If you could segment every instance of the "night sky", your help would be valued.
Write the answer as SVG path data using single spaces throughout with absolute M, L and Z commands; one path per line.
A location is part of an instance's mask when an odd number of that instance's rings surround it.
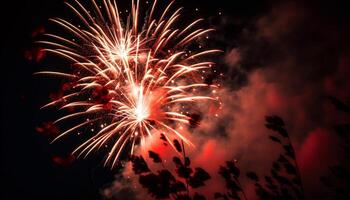
M 210 121 L 210 133 L 205 133 L 198 141 L 201 145 L 197 153 L 192 154 L 193 162 L 201 165 L 211 171 L 218 169 L 214 162 L 206 162 L 216 156 L 216 163 L 235 158 L 241 160 L 240 170 L 248 169 L 263 173 L 268 170 L 275 149 L 268 140 L 268 133 L 264 125 L 264 116 L 276 114 L 284 119 L 292 141 L 295 147 L 307 199 L 328 199 L 324 193 L 318 177 L 324 174 L 332 164 L 345 164 L 349 170 L 349 161 L 343 161 L 342 154 L 346 155 L 340 148 L 342 141 L 335 134 L 332 128 L 337 123 L 349 123 L 349 113 L 343 113 L 334 108 L 330 96 L 335 97 L 350 106 L 350 25 L 349 7 L 342 1 L 280 1 L 238 0 L 234 1 L 222 0 L 208 1 L 178 0 L 175 7 L 184 7 L 184 23 L 200 17 L 205 18 L 205 27 L 212 27 L 216 29 L 207 45 L 224 51 L 215 58 L 217 73 L 212 74 L 211 79 L 221 79 L 223 86 L 221 93 L 226 107 L 219 121 Z M 62 0 L 13 0 L 2 3 L 2 23 L 1 68 L 2 72 L 1 119 L 1 199 L 103 199 L 101 191 L 113 182 L 120 169 L 111 170 L 102 166 L 101 157 L 97 155 L 85 160 L 72 158 L 69 154 L 74 146 L 70 141 L 50 144 L 51 137 L 47 136 L 46 131 L 59 131 L 51 128 L 45 129 L 45 121 L 55 121 L 55 110 L 44 111 L 39 108 L 49 101 L 49 95 L 58 90 L 62 80 L 33 76 L 34 72 L 39 71 L 50 65 L 56 68 L 66 63 L 59 59 L 39 54 L 35 41 L 42 33 L 56 29 L 48 21 L 49 17 L 68 16 L 67 9 Z M 124 8 L 129 7 L 129 1 L 121 0 L 117 3 Z M 245 183 L 246 193 L 255 193 L 250 185 Z M 216 149 L 218 154 L 206 152 Z M 223 79 L 218 75 L 224 73 Z M 255 199 L 252 194 L 249 199 Z M 204 129 L 198 128 L 201 133 Z

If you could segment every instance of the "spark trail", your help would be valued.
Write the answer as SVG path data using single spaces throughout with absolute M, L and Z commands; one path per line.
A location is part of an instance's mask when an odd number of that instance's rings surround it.
M 63 109 L 70 109 L 71 113 L 58 119 L 55 123 L 71 120 L 81 120 L 81 122 L 67 130 L 54 139 L 55 141 L 92 124 L 100 124 L 102 128 L 76 148 L 73 153 L 79 156 L 87 156 L 92 152 L 100 149 L 108 144 L 110 149 L 105 162 L 113 167 L 117 162 L 122 152 L 128 147 L 132 155 L 137 144 L 144 145 L 146 137 L 151 137 L 156 132 L 164 133 L 166 139 L 172 144 L 171 137 L 176 137 L 190 145 L 194 145 L 177 130 L 175 124 L 189 124 L 191 117 L 184 114 L 183 105 L 199 101 L 214 100 L 209 96 L 196 94 L 203 88 L 213 88 L 202 81 L 199 77 L 201 72 L 211 67 L 214 63 L 203 59 L 208 55 L 220 51 L 213 49 L 194 52 L 187 50 L 187 46 L 194 43 L 196 39 L 206 36 L 212 29 L 196 28 L 202 19 L 196 20 L 183 28 L 174 26 L 180 17 L 181 9 L 173 9 L 174 2 L 170 2 L 161 13 L 159 18 L 154 17 L 158 2 L 155 0 L 145 18 L 140 21 L 140 1 L 132 2 L 131 10 L 125 24 L 115 1 L 104 0 L 98 1 L 92 0 L 91 5 L 91 12 L 78 1 L 66 4 L 78 18 L 80 22 L 79 26 L 60 18 L 49 19 L 69 33 L 65 36 L 53 34 L 46 34 L 47 39 L 38 42 L 46 46 L 45 50 L 62 57 L 71 62 L 73 70 L 69 73 L 50 71 L 37 72 L 38 74 L 62 76 L 75 84 L 74 89 L 60 99 L 51 102 L 43 107 L 57 106 Z

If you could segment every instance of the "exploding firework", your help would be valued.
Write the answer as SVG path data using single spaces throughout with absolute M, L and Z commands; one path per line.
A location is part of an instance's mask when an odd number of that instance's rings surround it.
M 198 95 L 202 88 L 215 87 L 202 83 L 202 79 L 198 78 L 200 72 L 211 67 L 213 62 L 205 61 L 202 57 L 219 51 L 217 50 L 190 51 L 186 48 L 197 39 L 207 35 L 212 29 L 195 28 L 202 19 L 194 21 L 181 30 L 175 26 L 180 16 L 181 8 L 172 12 L 173 2 L 167 5 L 158 18 L 154 17 L 157 5 L 155 0 L 141 21 L 139 1 L 133 1 L 131 11 L 124 23 L 115 1 L 103 0 L 100 6 L 93 0 L 91 12 L 78 1 L 66 4 L 79 19 L 81 24 L 77 25 L 60 18 L 50 19 L 68 32 L 70 36 L 62 36 L 54 34 L 46 34 L 47 40 L 39 42 L 47 46 L 46 51 L 59 55 L 70 61 L 73 69 L 71 73 L 48 71 L 38 72 L 37 74 L 60 76 L 70 79 L 75 84 L 73 89 L 63 97 L 44 106 L 57 106 L 62 109 L 69 108 L 70 113 L 54 122 L 57 123 L 68 120 L 74 121 L 81 120 L 78 124 L 73 126 L 54 139 L 55 141 L 69 134 L 92 124 L 97 124 L 102 128 L 77 147 L 73 152 L 79 156 L 86 156 L 102 147 L 109 146 L 109 151 L 105 163 L 114 166 L 124 149 L 128 148 L 132 155 L 137 144 L 144 145 L 146 137 L 151 137 L 155 132 L 164 133 L 165 138 L 170 142 L 172 137 L 176 137 L 191 145 L 191 141 L 185 138 L 176 128 L 176 124 L 189 124 L 192 118 L 184 112 L 185 104 L 191 104 L 197 101 L 214 99 L 207 95 Z

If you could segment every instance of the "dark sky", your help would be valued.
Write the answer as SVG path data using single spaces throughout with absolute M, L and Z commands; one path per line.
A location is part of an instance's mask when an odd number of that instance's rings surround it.
M 77 160 L 70 164 L 67 148 L 56 145 L 50 145 L 48 138 L 37 133 L 36 127 L 41 126 L 46 119 L 52 120 L 52 114 L 39 110 L 40 106 L 47 102 L 49 91 L 58 87 L 56 83 L 44 78 L 32 77 L 33 73 L 41 68 L 42 64 L 26 58 L 25 52 L 36 50 L 32 34 L 42 28 L 49 29 L 48 18 L 58 16 L 66 15 L 66 8 L 61 0 L 11 0 L 2 6 L 2 23 L 1 68 L 2 72 L 1 119 L 1 163 L 2 199 L 100 199 L 99 188 L 113 180 L 114 171 L 104 168 L 98 159 Z M 210 45 L 216 46 L 225 51 L 223 55 L 217 58 L 217 62 L 221 64 L 220 70 L 226 73 L 226 85 L 234 92 L 249 84 L 249 76 L 254 70 L 266 68 L 277 76 L 274 66 L 280 64 L 282 60 L 292 60 L 294 65 L 303 66 L 291 71 L 289 66 L 280 68 L 291 72 L 296 79 L 301 79 L 306 81 L 294 82 L 281 76 L 282 85 L 286 90 L 306 84 L 311 85 L 335 71 L 334 64 L 339 62 L 339 56 L 343 55 L 347 61 L 349 57 L 349 14 L 348 9 L 343 1 L 309 1 L 305 4 L 301 1 L 281 2 L 254 0 L 237 0 L 233 1 L 223 0 L 188 1 L 183 0 L 176 3 L 184 7 L 186 17 L 204 17 L 210 26 L 214 26 L 217 30 Z M 240 68 L 232 68 L 226 58 L 230 59 L 229 52 L 236 48 L 240 49 Z M 323 122 L 319 117 L 318 108 L 309 108 L 308 113 L 315 120 L 306 120 L 306 123 Z M 341 88 L 345 88 L 342 93 L 347 93 L 348 87 L 342 87 L 344 78 L 339 78 Z M 63 163 L 52 160 L 56 156 L 65 159 Z M 342 99 L 349 104 L 349 95 L 344 94 Z M 121 0 L 122 6 L 126 6 L 129 1 Z M 283 14 L 292 10 L 292 17 Z M 310 90 L 319 90 L 317 85 Z M 315 92 L 320 96 L 327 93 Z M 318 66 L 311 69 L 305 66 Z M 305 137 L 296 136 L 297 140 Z M 200 8 L 197 13 L 194 8 Z M 291 94 L 286 92 L 286 96 Z

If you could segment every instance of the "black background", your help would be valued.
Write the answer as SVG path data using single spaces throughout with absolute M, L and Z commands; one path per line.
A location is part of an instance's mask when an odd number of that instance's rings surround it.
M 34 128 L 47 118 L 52 117 L 38 109 L 48 100 L 48 91 L 57 87 L 47 79 L 41 80 L 31 74 L 41 69 L 42 64 L 26 60 L 23 53 L 34 46 L 34 39 L 30 36 L 34 30 L 41 26 L 48 27 L 48 18 L 66 14 L 67 9 L 62 0 L 28 0 L 18 1 L 12 0 L 1 5 L 2 16 L 1 21 L 2 42 L 1 47 L 1 122 L 1 163 L 2 199 L 100 199 L 99 188 L 113 179 L 113 171 L 102 167 L 101 163 L 98 159 L 78 160 L 68 167 L 56 166 L 51 159 L 56 153 L 62 153 L 63 150 L 49 144 L 49 140 L 36 132 Z M 183 0 L 177 3 L 184 7 L 187 16 L 210 18 L 214 24 L 219 11 L 225 16 L 234 19 L 241 19 L 241 24 L 236 27 L 232 27 L 216 32 L 220 35 L 229 35 L 232 40 L 220 44 L 221 48 L 226 50 L 236 45 L 235 36 L 239 35 L 242 27 L 247 26 L 256 18 L 274 6 L 275 2 L 270 1 L 252 0 L 247 1 L 241 0 L 233 1 L 225 0 L 187 1 Z M 340 27 L 345 25 L 345 20 L 348 16 L 343 2 L 337 1 L 328 2 L 310 1 L 307 6 L 319 11 L 321 16 L 328 16 L 338 22 Z M 130 2 L 123 0 L 119 3 L 125 7 Z M 195 8 L 200 8 L 199 12 L 195 13 Z

